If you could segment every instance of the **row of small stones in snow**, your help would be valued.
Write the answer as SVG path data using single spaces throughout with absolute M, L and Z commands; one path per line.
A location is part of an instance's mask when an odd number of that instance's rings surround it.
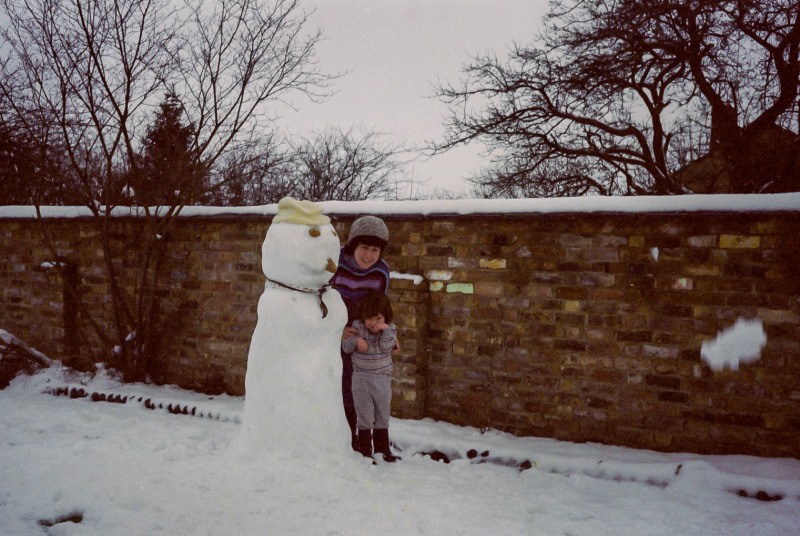
M 489 457 L 491 453 L 487 450 L 480 453 L 475 449 L 470 449 L 465 455 L 473 463 L 491 463 L 516 468 L 521 472 L 539 465 L 534 461 L 526 460 L 520 462 L 512 458 Z M 784 498 L 781 493 L 771 494 L 762 490 L 751 492 L 744 489 L 730 489 L 726 490 L 740 497 L 754 499 L 761 501 L 779 501 Z M 649 479 L 645 481 L 617 476 L 613 477 L 602 471 L 584 472 L 587 476 L 618 481 L 632 481 L 663 488 L 669 485 L 668 481 Z M 433 460 L 448 463 L 452 460 L 462 459 L 461 455 L 456 452 L 445 453 L 438 450 L 434 450 L 430 452 L 423 452 L 422 455 L 430 456 Z M 550 472 L 569 476 L 569 471 L 563 472 L 552 468 Z M 676 477 L 680 472 L 683 464 L 677 464 L 675 473 Z
M 195 406 L 183 405 L 176 403 L 155 402 L 150 398 L 139 395 L 125 395 L 97 392 L 88 392 L 82 388 L 59 387 L 45 390 L 44 393 L 56 396 L 63 396 L 75 399 L 87 398 L 94 402 L 104 402 L 125 404 L 130 401 L 140 403 L 148 410 L 164 410 L 171 414 L 191 416 L 229 422 L 241 423 L 240 416 L 226 416 L 219 412 L 201 411 Z M 479 453 L 476 449 L 469 449 L 465 456 L 473 463 L 489 463 L 514 468 L 521 472 L 537 466 L 536 462 L 528 459 L 521 461 L 512 458 L 492 457 L 489 450 L 485 450 Z M 762 490 L 752 493 L 743 489 L 729 490 L 738 496 L 746 498 L 752 498 L 762 501 L 778 501 L 784 498 L 781 494 L 770 494 Z M 452 451 L 446 453 L 437 449 L 418 453 L 435 461 L 447 464 L 462 457 L 458 452 Z M 647 484 L 665 488 L 668 482 L 646 481 Z M 676 475 L 680 472 L 681 464 L 676 467 Z M 590 476 L 603 477 L 604 475 L 595 474 Z M 398 446 L 393 446 L 402 451 Z
M 82 388 L 72 387 L 61 387 L 44 390 L 44 393 L 56 396 L 63 396 L 75 399 L 87 398 L 94 402 L 104 402 L 125 404 L 129 402 L 141 403 L 148 410 L 163 410 L 171 414 L 192 416 L 228 422 L 241 423 L 241 418 L 237 416 L 228 416 L 219 412 L 215 412 L 199 410 L 196 406 L 183 405 L 176 403 L 170 403 L 162 401 L 154 401 L 141 395 L 126 395 L 98 392 L 89 392 Z

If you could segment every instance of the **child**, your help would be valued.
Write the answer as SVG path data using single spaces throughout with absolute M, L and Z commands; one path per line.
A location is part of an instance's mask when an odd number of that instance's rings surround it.
M 397 341 L 396 329 L 393 323 L 393 311 L 388 297 L 381 293 L 371 293 L 362 299 L 358 308 L 358 316 L 351 326 L 358 331 L 356 335 L 342 340 L 342 350 L 346 353 L 351 353 L 353 366 L 352 389 L 358 428 L 357 440 L 359 452 L 366 457 L 372 457 L 374 440 L 374 452 L 381 455 L 386 462 L 393 462 L 399 459 L 390 452 L 388 427 L 392 394 L 391 382 L 392 376 L 392 353 Z
M 368 215 L 356 219 L 352 224 L 346 245 L 341 249 L 337 271 L 330 281 L 332 285 L 342 296 L 348 311 L 348 322 L 342 338 L 352 337 L 355 332 L 350 326 L 357 316 L 358 304 L 364 296 L 372 292 L 388 293 L 390 276 L 389 265 L 381 258 L 389 239 L 389 231 L 382 219 Z M 343 404 L 346 417 L 351 430 L 351 445 L 354 450 L 358 450 L 356 419 L 352 390 L 352 375 L 353 369 L 350 354 L 342 350 L 343 369 L 342 384 Z

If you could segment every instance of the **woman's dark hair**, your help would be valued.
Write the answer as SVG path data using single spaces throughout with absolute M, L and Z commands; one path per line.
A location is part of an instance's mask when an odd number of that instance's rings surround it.
M 378 237 L 372 236 L 358 236 L 345 245 L 344 250 L 347 254 L 352 255 L 357 247 L 362 244 L 380 248 L 382 256 L 387 245 L 386 241 Z
M 379 314 L 383 316 L 387 325 L 393 321 L 393 310 L 389 298 L 385 294 L 377 292 L 371 292 L 360 301 L 358 307 L 358 317 L 361 321 L 375 316 Z

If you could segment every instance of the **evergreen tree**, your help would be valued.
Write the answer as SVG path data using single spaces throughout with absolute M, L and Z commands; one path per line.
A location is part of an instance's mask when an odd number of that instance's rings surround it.
M 138 204 L 144 206 L 192 204 L 199 200 L 206 188 L 205 175 L 197 151 L 193 146 L 194 130 L 192 125 L 184 125 L 182 121 L 183 108 L 177 96 L 173 93 L 168 93 L 161 104 L 153 122 L 143 140 L 141 152 L 131 170 L 128 184 L 133 190 L 133 199 Z

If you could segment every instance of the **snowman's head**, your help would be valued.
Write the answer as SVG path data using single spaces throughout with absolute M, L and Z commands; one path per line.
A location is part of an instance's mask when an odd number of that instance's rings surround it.
M 299 201 L 289 197 L 282 199 L 277 206 L 279 210 L 268 231 L 262 247 L 262 267 L 265 275 L 270 279 L 290 286 L 318 288 L 328 283 L 336 269 L 340 245 L 338 236 L 330 222 L 330 218 L 322 213 L 321 207 L 309 201 Z

